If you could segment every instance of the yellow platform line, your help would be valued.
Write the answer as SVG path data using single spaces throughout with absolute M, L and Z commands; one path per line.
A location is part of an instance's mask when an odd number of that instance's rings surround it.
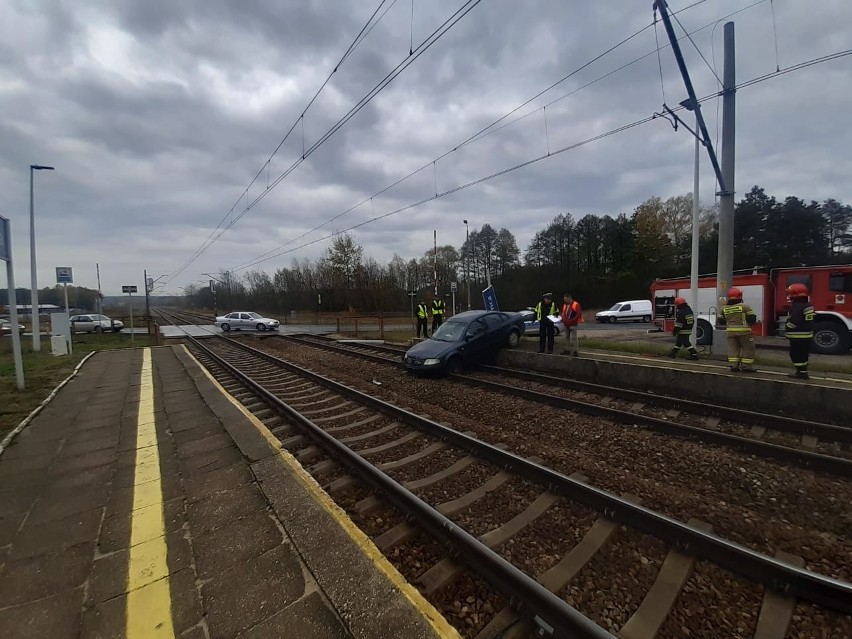
M 184 352 L 225 398 L 252 423 L 267 441 L 272 449 L 278 451 L 278 458 L 293 471 L 296 477 L 364 553 L 426 621 L 439 639 L 461 639 L 460 634 L 432 604 L 425 599 L 390 562 L 375 545 L 372 541 L 327 494 L 316 481 L 286 449 L 282 448 L 280 440 L 252 413 L 227 391 L 215 378 L 201 362 L 196 359 L 186 346 L 182 345 Z
M 154 394 L 151 349 L 146 347 L 143 351 L 143 362 L 140 381 L 140 401 L 138 411 L 135 467 L 126 609 L 126 639 L 173 639 L 175 635 L 172 621 L 170 588 L 161 479 L 154 410 Z

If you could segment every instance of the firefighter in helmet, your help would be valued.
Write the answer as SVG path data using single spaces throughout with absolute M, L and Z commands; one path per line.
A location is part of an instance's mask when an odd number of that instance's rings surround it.
M 668 354 L 671 358 L 676 358 L 681 348 L 687 348 L 689 359 L 696 360 L 700 358 L 697 351 L 690 341 L 690 337 L 694 328 L 695 321 L 693 312 L 684 297 L 676 297 L 674 301 L 676 309 L 676 314 L 673 332 L 676 339 L 675 345 Z
M 789 342 L 789 355 L 795 369 L 788 377 L 809 380 L 808 363 L 811 342 L 813 337 L 813 327 L 815 312 L 813 307 L 809 302 L 809 292 L 807 286 L 801 283 L 795 283 L 788 286 L 786 290 L 787 298 L 791 304 L 789 314 L 785 325 L 787 338 Z
M 752 327 L 757 321 L 756 315 L 751 307 L 743 302 L 743 293 L 738 287 L 732 287 L 727 293 L 727 299 L 722 299 L 726 303 L 722 308 L 722 313 L 718 318 L 719 324 L 726 326 L 727 332 L 728 361 L 731 371 L 756 372 L 754 367 L 755 355 L 755 345 Z

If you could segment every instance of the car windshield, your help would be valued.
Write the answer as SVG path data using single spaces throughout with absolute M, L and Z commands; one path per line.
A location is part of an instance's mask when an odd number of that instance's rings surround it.
M 612 306 L 609 310 L 612 311 L 617 311 L 620 309 L 621 305 L 621 303 L 616 303 L 616 304 Z
M 110 321 L 110 318 L 104 315 L 100 315 L 96 318 L 105 321 Z
M 260 319 L 263 317 L 257 313 L 253 312 L 249 312 L 248 315 L 253 319 Z
M 438 341 L 447 342 L 452 342 L 459 341 L 464 334 L 467 324 L 460 322 L 448 321 L 440 326 L 435 332 L 431 338 Z

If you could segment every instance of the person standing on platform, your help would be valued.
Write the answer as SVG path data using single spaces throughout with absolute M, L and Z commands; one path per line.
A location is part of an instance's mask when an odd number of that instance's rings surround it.
M 549 316 L 556 315 L 558 311 L 556 305 L 552 300 L 552 293 L 543 293 L 542 300 L 537 305 L 535 309 L 535 315 L 536 319 L 539 323 L 539 353 L 544 353 L 546 348 L 547 353 L 552 354 L 554 349 L 555 326 Z
M 753 309 L 748 305 L 743 303 L 742 291 L 738 287 L 733 287 L 728 291 L 725 305 L 722 309 L 722 315 L 718 317 L 718 323 L 727 327 L 728 362 L 732 372 L 757 372 L 754 367 L 755 355 L 755 346 L 752 326 L 756 323 L 757 319 Z
M 676 358 L 681 348 L 687 348 L 689 359 L 698 360 L 699 356 L 697 351 L 691 343 L 690 339 L 695 323 L 693 311 L 688 304 L 685 298 L 681 297 L 676 297 L 674 301 L 676 309 L 676 314 L 673 332 L 676 339 L 675 345 L 668 354 L 671 358 Z
M 431 310 L 432 316 L 432 334 L 434 334 L 438 327 L 440 327 L 443 321 L 443 317 L 445 310 L 445 302 L 441 297 L 435 296 L 432 301 L 432 306 Z
M 789 315 L 785 325 L 786 331 L 785 335 L 789 342 L 789 355 L 795 369 L 788 377 L 799 379 L 809 379 L 808 366 L 810 347 L 813 337 L 813 326 L 815 314 L 814 307 L 808 302 L 809 294 L 808 288 L 803 284 L 794 282 L 786 290 L 788 300 L 791 304 Z
M 421 338 L 421 329 L 423 338 L 428 338 L 428 319 L 429 311 L 427 303 L 424 301 L 417 304 L 417 337 Z
M 563 295 L 563 304 L 560 317 L 564 327 L 565 333 L 565 348 L 561 354 L 571 354 L 575 357 L 579 357 L 578 325 L 584 322 L 581 306 L 578 301 L 574 300 L 571 294 L 567 293 Z

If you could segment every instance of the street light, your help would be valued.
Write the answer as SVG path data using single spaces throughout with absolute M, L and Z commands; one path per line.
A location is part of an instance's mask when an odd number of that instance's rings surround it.
M 34 182 L 33 175 L 35 170 L 55 170 L 54 167 L 39 165 L 30 165 L 30 227 L 31 261 L 31 309 L 33 321 L 33 352 L 40 352 L 40 321 L 37 283 L 36 260 L 34 216 Z
M 466 250 L 465 255 L 466 259 L 465 274 L 467 293 L 467 311 L 471 310 L 470 280 L 469 266 L 470 260 L 469 228 L 468 222 L 465 218 L 463 222 L 466 228 Z

